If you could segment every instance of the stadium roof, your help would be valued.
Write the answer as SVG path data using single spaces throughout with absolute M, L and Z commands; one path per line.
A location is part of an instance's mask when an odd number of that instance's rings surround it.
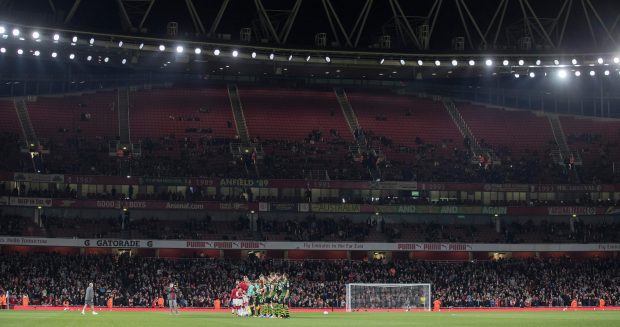
M 225 0 L 203 1 L 123 0 L 111 1 L 51 0 L 0 0 L 0 46 L 5 50 L 0 55 L 17 58 L 30 55 L 29 59 L 76 63 L 86 70 L 104 66 L 129 71 L 165 71 L 225 75 L 361 78 L 406 80 L 418 78 L 457 77 L 474 77 L 489 73 L 539 77 L 551 70 L 594 65 L 590 69 L 603 71 L 618 65 L 620 6 L 616 1 L 578 0 L 551 0 L 547 1 L 515 0 L 480 1 L 470 0 L 379 1 L 369 0 L 345 1 L 321 0 Z M 21 34 L 12 35 L 14 29 L 20 30 Z

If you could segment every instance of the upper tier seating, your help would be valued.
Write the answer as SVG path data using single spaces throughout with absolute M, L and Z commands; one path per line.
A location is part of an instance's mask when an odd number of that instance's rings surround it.
M 14 106 L 12 99 L 2 99 L 0 102 L 0 133 L 6 132 L 11 133 L 22 134 L 20 125 Z
M 620 121 L 616 120 L 597 120 L 585 117 L 560 117 L 563 130 L 571 147 L 576 148 L 589 148 L 589 152 L 582 155 L 582 158 L 586 164 L 598 160 L 600 156 L 606 153 L 612 161 L 620 161 L 620 148 L 618 144 L 620 139 Z
M 360 124 L 363 129 L 371 130 L 377 135 L 385 136 L 391 139 L 396 145 L 415 146 L 416 136 L 426 143 L 439 144 L 451 139 L 458 148 L 462 146 L 462 136 L 441 103 L 427 99 L 389 94 L 370 94 L 359 92 L 349 92 L 347 95 Z M 377 118 L 383 117 L 384 121 Z
M 513 111 L 483 107 L 484 106 L 469 104 L 457 104 L 457 106 L 472 132 L 479 141 L 483 139 L 488 144 L 495 146 L 500 146 L 507 147 L 512 151 L 513 160 L 522 156 L 529 156 L 533 151 L 537 151 L 539 155 L 546 155 L 545 150 L 549 150 L 549 143 L 554 140 L 553 134 L 547 117 L 543 116 L 539 116 L 534 113 L 525 111 Z
M 37 97 L 37 101 L 28 101 L 27 106 L 35 132 L 39 138 L 46 138 L 60 143 L 69 137 L 78 136 L 89 140 L 108 139 L 114 139 L 118 134 L 118 115 L 116 105 L 116 93 L 112 91 L 107 91 L 90 94 L 72 95 L 53 97 Z M 91 119 L 86 119 L 89 114 Z
M 226 89 L 218 87 L 210 88 L 187 89 L 183 88 L 145 90 L 129 93 L 129 114 L 131 139 L 135 142 L 148 138 L 155 139 L 162 137 L 169 137 L 173 135 L 177 140 L 187 137 L 199 138 L 201 136 L 206 136 L 232 138 L 236 135 L 230 103 Z M 190 131 L 186 129 L 205 129 L 204 133 Z M 232 122 L 232 126 L 228 128 L 228 122 Z
M 248 88 L 240 87 L 239 92 L 250 137 L 259 137 L 263 139 L 283 139 L 298 141 L 305 139 L 312 130 L 320 130 L 324 136 L 328 136 L 331 130 L 335 130 L 345 141 L 352 141 L 353 137 L 348 127 L 333 91 L 262 88 Z

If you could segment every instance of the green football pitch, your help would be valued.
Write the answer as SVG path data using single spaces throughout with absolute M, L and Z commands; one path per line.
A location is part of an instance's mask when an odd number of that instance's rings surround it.
M 0 311 L 0 326 L 43 326 L 47 327 L 64 326 L 112 326 L 116 327 L 127 326 L 131 327 L 146 326 L 150 327 L 165 326 L 191 327 L 196 326 L 216 326 L 220 327 L 233 326 L 251 326 L 336 327 L 352 326 L 357 327 L 419 326 L 480 327 L 490 326 L 497 327 L 523 326 L 528 327 L 558 327 L 585 326 L 589 327 L 606 326 L 620 327 L 620 311 L 598 311 L 520 312 L 505 313 L 501 312 L 459 312 L 373 313 L 330 313 L 325 316 L 322 312 L 314 313 L 293 313 L 291 319 L 239 318 L 226 313 L 184 312 L 177 316 L 172 316 L 167 313 L 159 312 L 110 312 L 102 311 L 96 317 L 88 313 L 83 316 L 77 311 Z

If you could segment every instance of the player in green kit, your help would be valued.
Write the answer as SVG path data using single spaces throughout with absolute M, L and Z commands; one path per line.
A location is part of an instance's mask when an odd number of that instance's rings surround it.
M 277 304 L 276 302 L 274 306 L 274 298 L 276 294 L 276 276 L 273 272 L 269 277 L 267 281 L 266 288 L 266 294 L 265 305 L 267 309 L 266 315 L 270 318 L 275 317 Z
M 279 283 L 280 287 L 279 302 L 281 306 L 281 317 L 284 318 L 289 318 L 290 316 L 288 304 L 289 295 L 290 289 L 290 285 L 286 274 L 283 274 L 281 279 Z

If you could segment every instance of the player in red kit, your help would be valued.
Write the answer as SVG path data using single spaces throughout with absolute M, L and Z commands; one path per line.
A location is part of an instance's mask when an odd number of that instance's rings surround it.
M 231 299 L 231 304 L 232 310 L 231 314 L 235 314 L 235 313 L 237 309 L 238 302 L 237 293 L 239 282 L 237 281 L 235 286 L 232 290 L 230 295 Z

